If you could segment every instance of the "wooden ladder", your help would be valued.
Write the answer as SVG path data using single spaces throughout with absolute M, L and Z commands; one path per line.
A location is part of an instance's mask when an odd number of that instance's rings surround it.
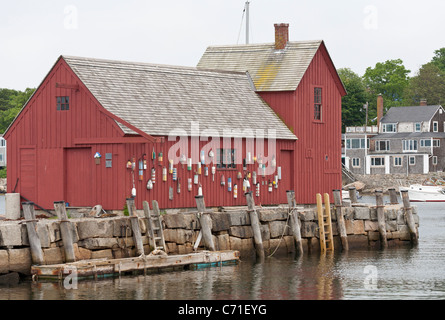
M 157 201 L 153 200 L 153 212 L 150 211 L 149 205 L 147 201 L 144 201 L 143 204 L 145 217 L 147 218 L 148 224 L 148 228 L 149 232 L 152 242 L 153 250 L 162 250 L 168 254 L 163 233 L 163 229 L 160 217 L 160 212 L 159 207 Z
M 330 205 L 329 194 L 325 193 L 324 195 L 325 207 L 323 213 L 323 205 L 321 193 L 316 195 L 317 205 L 318 219 L 319 227 L 320 245 L 322 254 L 328 251 L 334 252 L 334 247 L 332 229 L 332 225 Z

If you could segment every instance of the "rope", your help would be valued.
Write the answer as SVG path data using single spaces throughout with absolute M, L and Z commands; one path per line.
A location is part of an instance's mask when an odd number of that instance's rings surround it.
M 281 234 L 280 240 L 274 251 L 268 256 L 268 258 L 272 257 L 276 252 L 281 244 L 282 241 L 287 228 L 289 228 L 289 220 L 290 214 L 297 208 L 289 208 L 288 210 L 288 214 L 285 227 L 283 229 L 282 236 Z

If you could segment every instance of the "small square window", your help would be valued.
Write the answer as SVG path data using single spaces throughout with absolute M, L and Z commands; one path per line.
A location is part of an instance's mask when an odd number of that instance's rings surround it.
M 65 110 L 69 110 L 69 100 L 70 100 L 68 96 L 60 96 L 56 98 L 57 104 L 57 109 L 58 111 Z

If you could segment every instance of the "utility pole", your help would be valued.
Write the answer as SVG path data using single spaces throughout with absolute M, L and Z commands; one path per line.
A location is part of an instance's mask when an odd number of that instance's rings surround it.
M 250 2 L 248 1 L 247 0 L 245 5 L 246 15 L 246 44 L 249 44 L 249 22 L 250 24 L 249 17 L 249 10 Z

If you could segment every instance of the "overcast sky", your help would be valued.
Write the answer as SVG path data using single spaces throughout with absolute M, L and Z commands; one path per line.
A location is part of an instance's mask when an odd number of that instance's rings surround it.
M 245 0 L 171 0 L 167 1 L 137 0 L 110 0 L 106 1 L 90 0 L 65 0 L 40 1 L 22 0 L 10 1 L 0 0 L 0 88 L 23 90 L 28 87 L 37 87 L 60 55 L 68 55 L 186 66 L 195 66 L 208 45 L 245 44 L 245 20 L 241 25 Z M 324 39 L 336 68 L 348 67 L 362 76 L 368 66 L 391 59 L 402 59 L 406 67 L 414 73 L 423 64 L 430 61 L 436 50 L 445 46 L 445 0 L 384 0 L 341 0 L 337 1 L 327 0 L 312 1 L 294 0 L 250 0 L 250 43 L 270 43 L 274 41 L 274 23 L 290 23 L 290 41 Z

